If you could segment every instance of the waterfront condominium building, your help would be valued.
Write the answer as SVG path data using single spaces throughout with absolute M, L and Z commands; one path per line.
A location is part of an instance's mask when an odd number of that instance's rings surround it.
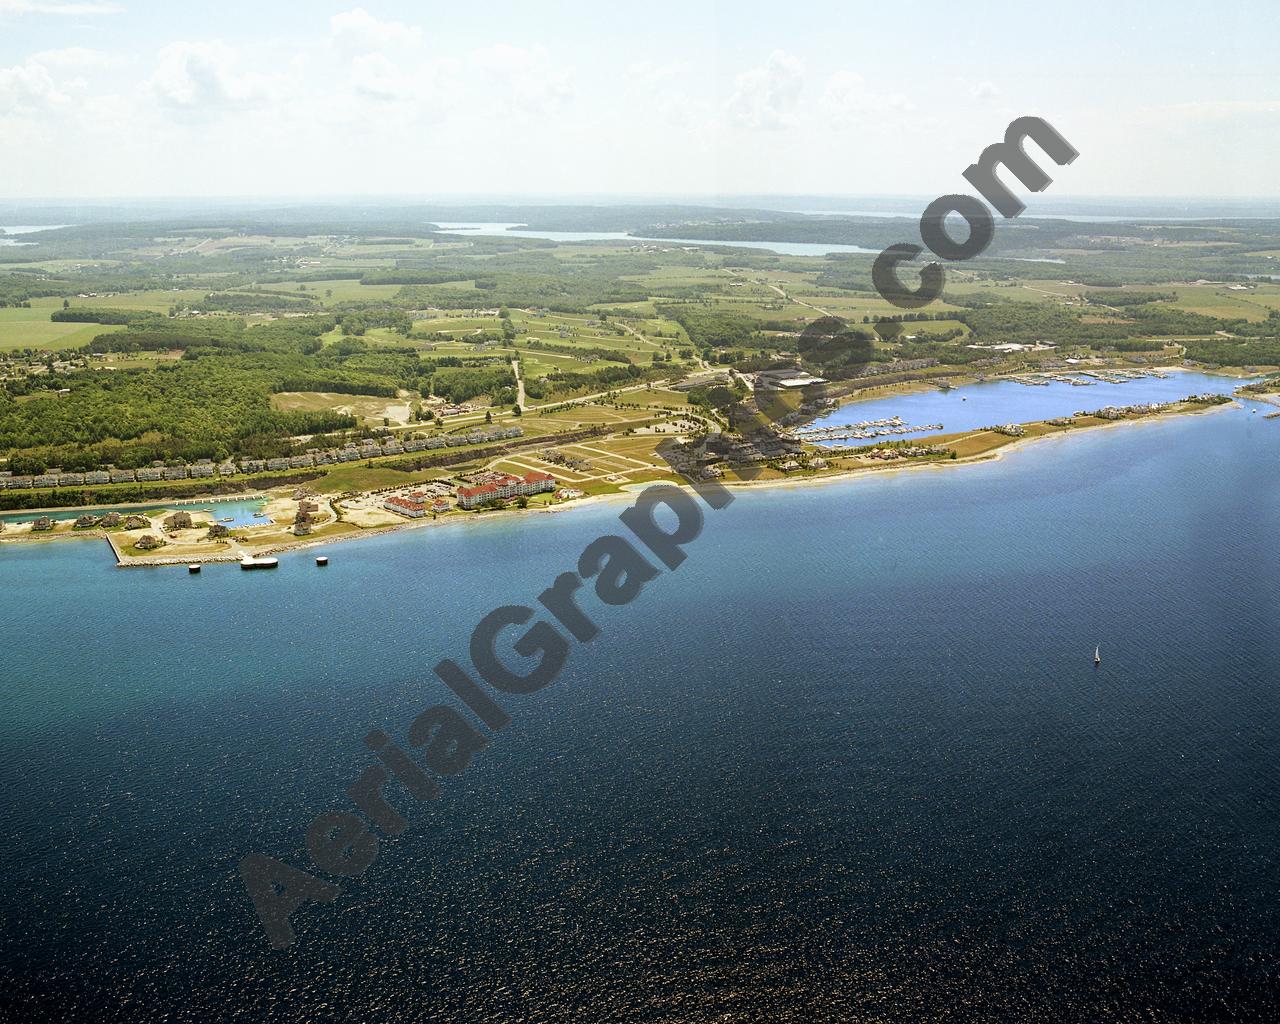
M 458 506 L 464 509 L 473 509 L 490 501 L 522 496 L 530 496 L 538 493 L 554 491 L 556 486 L 555 478 L 547 473 L 534 471 L 520 477 L 508 474 L 494 474 L 495 478 L 473 487 L 459 487 L 458 492 Z

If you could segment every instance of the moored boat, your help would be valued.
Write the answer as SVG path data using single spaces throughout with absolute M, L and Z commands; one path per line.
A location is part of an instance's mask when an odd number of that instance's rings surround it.
M 244 556 L 240 562 L 241 570 L 272 569 L 278 567 L 278 559 L 274 557 L 258 557 Z

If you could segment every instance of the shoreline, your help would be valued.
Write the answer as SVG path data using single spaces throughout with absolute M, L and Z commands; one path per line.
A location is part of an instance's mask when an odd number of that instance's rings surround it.
M 1156 423 L 1183 416 L 1204 415 L 1233 408 L 1244 409 L 1238 400 L 1199 408 L 1186 408 L 1176 412 L 1094 423 L 1026 437 L 1014 438 L 992 449 L 953 459 L 892 463 L 848 469 L 821 475 L 751 481 L 717 481 L 726 489 L 743 492 L 832 485 L 906 471 L 941 471 L 949 468 L 998 461 L 1009 454 L 1028 450 L 1034 442 L 1065 438 L 1078 433 L 1091 433 L 1100 429 Z M 690 482 L 672 474 L 648 482 L 624 484 L 619 491 L 594 495 L 557 505 L 534 509 L 502 509 L 476 515 L 448 515 L 443 518 L 392 524 L 365 530 L 358 529 L 329 537 L 299 539 L 296 543 L 284 543 L 253 551 L 254 556 L 277 555 L 396 533 L 470 523 L 512 522 L 520 515 L 558 515 L 615 502 L 631 501 L 640 490 L 657 483 L 671 483 L 689 490 L 695 489 Z M 116 568 L 147 568 L 176 565 L 234 563 L 240 557 L 223 552 L 217 555 L 180 557 L 168 556 L 116 561 Z M 86 531 L 81 533 L 35 538 L 28 536 L 5 539 L 0 534 L 0 544 L 75 538 L 110 540 L 110 535 L 101 531 Z

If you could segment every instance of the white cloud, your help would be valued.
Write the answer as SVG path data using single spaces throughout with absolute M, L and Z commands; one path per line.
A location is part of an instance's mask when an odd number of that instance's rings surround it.
M 980 101 L 991 101 L 1000 97 L 1001 93 L 998 87 L 988 80 L 977 84 L 971 89 L 971 93 L 974 98 Z
M 421 28 L 396 21 L 381 20 L 358 6 L 352 10 L 335 15 L 330 20 L 330 32 L 334 45 L 341 50 L 350 54 L 361 54 L 381 52 L 396 46 L 417 46 L 422 40 Z
M 657 65 L 647 60 L 643 60 L 628 65 L 627 72 L 629 77 L 647 84 L 656 84 L 671 79 L 686 69 L 684 64 L 675 64 Z
M 376 99 L 389 100 L 409 100 L 416 94 L 416 84 L 395 64 L 384 53 L 369 53 L 356 56 L 352 63 L 350 82 L 356 92 Z
M 195 114 L 228 109 L 242 109 L 256 106 L 281 97 L 281 79 L 240 69 L 236 52 L 221 42 L 184 42 L 169 44 L 160 51 L 158 67 L 149 83 L 151 90 L 162 105 L 172 110 Z
M 471 56 L 472 65 L 498 86 L 500 103 L 510 108 L 539 113 L 561 106 L 571 98 L 572 90 L 568 71 L 554 63 L 545 49 L 541 47 L 527 49 L 503 43 L 477 50 Z
M 123 13 L 124 7 L 112 2 L 73 2 L 73 0 L 0 0 L 0 16 L 11 15 L 40 14 L 62 16 L 86 16 Z
M 775 130 L 791 126 L 803 86 L 804 65 L 801 59 L 785 51 L 774 50 L 763 65 L 740 74 L 735 81 L 735 92 L 728 102 L 727 109 L 734 121 L 747 128 L 762 130 Z
M 908 98 L 899 93 L 886 94 L 878 92 L 871 88 L 862 76 L 854 72 L 844 70 L 833 73 L 828 79 L 821 103 L 824 116 L 831 122 L 838 125 L 861 123 L 890 116 L 894 116 L 914 110 L 914 106 Z
M 66 104 L 70 98 L 55 80 L 46 66 L 38 61 L 29 58 L 21 64 L 11 67 L 0 69 L 0 115 L 24 114 Z
M 20 64 L 0 69 L 0 116 L 15 118 L 30 116 L 45 118 L 53 111 L 71 115 L 81 115 L 86 107 L 105 94 L 106 90 L 99 88 L 95 92 L 93 79 L 101 73 L 128 64 L 128 60 L 100 51 L 82 47 L 69 47 L 32 53 Z M 45 126 L 52 130 L 54 121 Z
M 411 104 L 418 116 L 437 117 L 441 114 L 450 93 L 446 83 L 456 71 L 455 62 L 412 62 L 409 66 L 393 61 L 381 52 L 358 55 L 352 60 L 349 83 L 352 91 L 356 96 L 389 103 Z
M 31 55 L 28 59 L 39 63 L 47 67 L 63 70 L 82 71 L 106 70 L 123 66 L 130 62 L 125 57 L 89 48 L 76 46 L 59 49 L 42 51 Z

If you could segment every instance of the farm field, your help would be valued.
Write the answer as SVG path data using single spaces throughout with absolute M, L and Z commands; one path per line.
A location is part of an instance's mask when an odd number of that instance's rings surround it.
M 48 321 L 49 309 L 33 305 L 33 309 L 11 308 L 0 309 L 0 351 L 10 351 L 27 348 L 60 351 L 89 344 L 95 336 L 123 329 L 119 326 L 81 323 L 56 323 Z

